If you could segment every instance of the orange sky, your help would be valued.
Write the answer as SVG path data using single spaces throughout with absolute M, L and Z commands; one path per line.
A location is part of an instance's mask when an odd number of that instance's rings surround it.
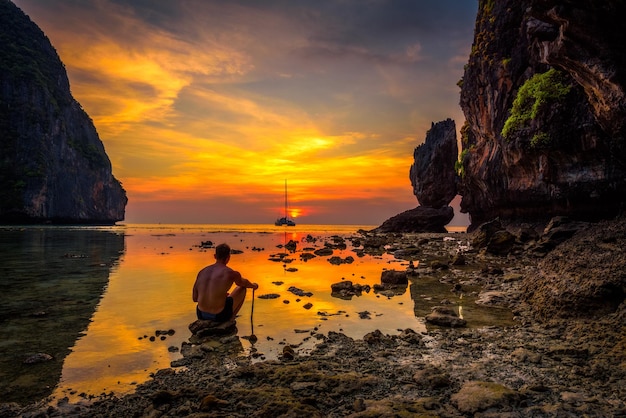
M 422 142 L 431 123 L 451 117 L 462 126 L 458 86 L 471 46 L 477 2 L 465 0 L 314 1 L 296 0 L 251 1 L 176 0 L 13 0 L 50 38 L 66 67 L 73 94 L 93 120 L 113 166 L 113 172 L 127 190 L 126 222 L 201 223 L 270 223 L 282 213 L 284 180 L 289 182 L 290 209 L 297 222 L 378 225 L 391 216 L 418 205 L 408 178 L 414 148 Z

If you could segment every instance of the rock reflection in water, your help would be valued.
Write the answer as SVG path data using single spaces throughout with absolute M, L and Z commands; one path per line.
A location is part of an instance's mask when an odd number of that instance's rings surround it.
M 2 355 L 0 359 L 0 390 L 4 402 L 28 402 L 45 397 L 51 394 L 60 377 L 64 361 L 74 343 L 86 328 L 108 282 L 111 270 L 116 266 L 124 249 L 124 235 L 88 227 L 30 227 L 6 227 L 0 230 L 0 333 L 2 337 Z M 30 364 L 24 361 L 31 358 Z

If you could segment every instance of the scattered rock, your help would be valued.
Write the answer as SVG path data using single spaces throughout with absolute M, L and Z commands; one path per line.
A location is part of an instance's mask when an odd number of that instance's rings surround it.
M 268 294 L 263 294 L 256 297 L 259 299 L 276 299 L 280 297 L 280 295 L 275 293 L 272 293 Z
M 350 264 L 354 262 L 354 258 L 351 256 L 347 256 L 347 257 L 342 259 L 342 258 L 337 256 L 333 256 L 328 259 L 329 262 L 334 265 L 346 264 Z
M 361 311 L 363 312 L 358 312 L 359 318 L 362 319 L 371 319 L 371 313 L 368 311 Z
M 375 331 L 368 333 L 363 337 L 363 341 L 370 345 L 380 343 L 385 340 L 385 337 L 380 330 L 375 330 Z
M 353 296 L 360 296 L 364 290 L 367 294 L 371 289 L 369 285 L 364 285 L 356 284 L 348 280 L 337 282 L 338 283 L 331 284 L 331 296 L 349 300 Z
M 502 230 L 502 225 L 499 219 L 495 219 L 493 220 L 479 225 L 477 229 L 473 232 L 471 246 L 477 249 L 485 248 L 489 242 L 491 238 L 497 231 Z
M 214 335 L 223 335 L 230 334 L 236 331 L 236 322 L 231 320 L 222 323 L 209 320 L 197 320 L 189 325 L 189 329 L 192 333 L 192 334 L 200 336 L 200 337 Z
M 457 311 L 449 307 L 443 306 L 437 306 L 432 309 L 432 313 L 428 314 L 425 318 L 426 322 L 435 325 L 447 327 L 465 327 L 467 322 L 463 319 L 459 317 Z
M 385 235 L 368 235 L 363 242 L 363 247 L 367 249 L 379 249 L 383 247 L 388 244 L 389 238 Z
M 497 383 L 480 381 L 470 381 L 464 383 L 460 391 L 451 396 L 451 401 L 462 413 L 469 414 L 474 414 L 488 409 L 495 406 L 510 405 L 514 403 L 520 398 L 519 394 L 515 391 Z
M 314 254 L 318 256 L 329 256 L 333 254 L 333 249 L 326 247 L 324 248 L 318 249 L 314 251 Z
M 523 348 L 517 348 L 511 353 L 511 357 L 515 359 L 516 361 L 524 363 L 527 362 L 537 364 L 541 363 L 542 356 L 541 354 L 533 352 L 527 349 Z
M 290 292 L 298 296 L 305 297 L 310 297 L 314 294 L 310 292 L 306 292 L 294 286 L 290 286 L 288 290 Z
M 365 411 L 366 407 L 364 400 L 361 398 L 356 398 L 353 404 L 353 410 L 356 412 L 361 412 Z
M 171 403 L 178 395 L 178 393 L 173 391 L 167 390 L 160 390 L 150 396 L 154 406 L 159 407 L 163 405 Z
M 306 252 L 305 253 L 301 253 L 299 257 L 300 257 L 301 260 L 306 262 L 307 261 L 311 259 L 316 257 L 316 255 L 312 253 Z
M 209 249 L 214 247 L 214 243 L 212 241 L 208 240 L 206 241 L 202 241 L 199 246 L 200 248 L 205 249 Z
M 294 359 L 296 355 L 295 350 L 289 345 L 287 345 L 283 347 L 282 354 L 283 359 L 292 360 Z
M 426 387 L 432 389 L 439 389 L 449 387 L 451 384 L 451 382 L 449 374 L 442 371 L 437 367 L 429 366 L 414 373 L 413 379 L 418 385 L 422 387 Z
M 529 251 L 538 256 L 543 257 L 559 245 L 573 236 L 578 232 L 588 227 L 588 223 L 574 222 L 567 217 L 559 216 L 551 219 L 547 226 L 545 228 L 541 236 L 534 245 L 530 247 Z
M 496 219 L 482 224 L 474 231 L 472 239 L 472 246 L 477 249 L 485 248 L 490 254 L 503 255 L 508 254 L 511 250 L 516 241 L 515 236 L 503 228 L 503 227 L 499 219 Z
M 494 233 L 490 238 L 487 244 L 486 249 L 489 253 L 500 255 L 508 254 L 516 243 L 516 239 L 514 235 L 509 232 L 505 230 L 499 230 Z
M 200 411 L 207 412 L 211 411 L 222 406 L 229 405 L 229 402 L 221 399 L 213 395 L 206 395 L 202 400 L 200 404 Z
M 352 290 L 353 288 L 353 282 L 348 280 L 344 280 L 344 281 L 339 282 L 332 284 L 331 283 L 331 288 L 332 292 L 339 292 L 343 290 Z
M 466 263 L 466 258 L 464 254 L 460 252 L 457 252 L 452 259 L 451 264 L 455 266 L 459 266 L 467 264 Z
M 449 267 L 447 263 L 439 260 L 433 260 L 430 264 L 430 268 L 433 270 L 445 270 L 449 269 Z
M 384 270 L 381 274 L 381 284 L 400 285 L 408 285 L 408 280 L 406 271 Z
M 477 304 L 485 305 L 489 305 L 493 306 L 506 304 L 507 299 L 505 292 L 501 291 L 487 291 L 485 292 L 481 292 L 475 302 Z
M 25 359 L 23 360 L 23 364 L 35 364 L 47 362 L 53 360 L 52 356 L 46 353 L 37 353 L 30 355 Z

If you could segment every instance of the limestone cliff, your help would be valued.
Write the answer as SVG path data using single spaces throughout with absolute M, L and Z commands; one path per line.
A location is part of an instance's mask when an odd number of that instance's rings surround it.
M 432 125 L 426 136 L 425 142 L 414 149 L 414 162 L 410 168 L 409 177 L 413 186 L 414 194 L 422 206 L 431 207 L 437 209 L 448 205 L 457 194 L 456 185 L 456 174 L 454 168 L 458 148 L 455 122 L 451 118 Z
M 626 35 L 621 26 L 626 10 L 626 3 L 618 0 L 595 2 L 576 0 L 563 1 L 547 0 L 480 0 L 473 46 L 461 85 L 461 105 L 467 121 L 462 130 L 460 177 L 461 210 L 470 214 L 474 225 L 493 218 L 542 219 L 558 214 L 587 219 L 614 216 L 621 210 L 626 190 L 626 148 L 624 144 L 626 113 L 626 54 L 622 51 Z
M 414 161 L 409 170 L 409 177 L 413 186 L 414 193 L 418 200 L 420 206 L 403 212 L 388 219 L 381 225 L 372 231 L 379 232 L 389 232 L 420 233 L 425 232 L 446 233 L 446 226 L 454 217 L 454 210 L 448 205 L 456 195 L 456 187 L 457 177 L 455 171 L 455 163 L 458 150 L 456 128 L 455 123 L 451 118 L 437 123 L 432 123 L 431 128 L 427 133 L 424 143 L 414 149 Z
M 43 32 L 20 10 L 9 0 L 0 0 L 0 222 L 45 222 L 110 224 L 123 219 L 127 200 L 126 194 L 120 183 L 112 174 L 111 164 L 92 121 L 76 100 L 72 97 L 66 71 L 55 50 Z

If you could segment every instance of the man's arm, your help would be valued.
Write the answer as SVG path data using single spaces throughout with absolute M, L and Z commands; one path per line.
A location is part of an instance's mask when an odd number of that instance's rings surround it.
M 233 270 L 231 273 L 231 276 L 235 284 L 242 287 L 249 288 L 258 289 L 258 284 L 250 282 L 248 279 L 243 278 L 239 272 Z
M 198 302 L 198 293 L 197 284 L 198 280 L 196 278 L 196 282 L 194 284 L 192 292 L 192 298 L 193 302 Z

